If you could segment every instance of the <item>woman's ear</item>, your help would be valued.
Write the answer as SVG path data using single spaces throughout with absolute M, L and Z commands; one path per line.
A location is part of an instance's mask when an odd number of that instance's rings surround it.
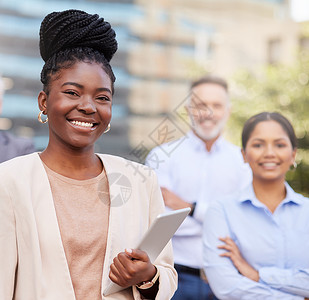
M 247 163 L 245 152 L 243 148 L 241 148 L 241 152 L 243 157 L 244 162 Z
M 40 91 L 39 95 L 38 96 L 38 105 L 40 110 L 46 112 L 47 104 L 47 95 L 44 91 Z
M 292 163 L 290 164 L 294 166 L 295 164 L 296 155 L 297 151 L 297 148 L 294 148 L 292 153 L 292 157 L 291 161 Z

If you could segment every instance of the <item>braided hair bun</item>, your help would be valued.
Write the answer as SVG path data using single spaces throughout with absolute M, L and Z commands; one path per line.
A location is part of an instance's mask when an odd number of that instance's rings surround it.
M 116 39 L 116 35 L 110 24 L 96 14 L 89 14 L 80 10 L 72 10 L 74 9 L 60 12 L 53 12 L 47 15 L 41 23 L 40 32 L 40 53 L 42 58 L 45 62 L 55 54 L 62 50 L 83 47 L 91 48 L 103 54 L 107 61 L 110 62 L 118 47 Z

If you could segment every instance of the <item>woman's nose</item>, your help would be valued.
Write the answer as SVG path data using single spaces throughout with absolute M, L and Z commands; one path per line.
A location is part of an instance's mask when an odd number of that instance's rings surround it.
M 276 153 L 274 147 L 274 146 L 269 144 L 270 145 L 266 145 L 265 150 L 265 155 L 270 156 L 276 155 L 274 154 Z
M 78 106 L 78 110 L 82 111 L 88 114 L 90 114 L 96 112 L 96 107 L 95 103 L 91 97 L 86 97 L 86 96 L 81 98 Z

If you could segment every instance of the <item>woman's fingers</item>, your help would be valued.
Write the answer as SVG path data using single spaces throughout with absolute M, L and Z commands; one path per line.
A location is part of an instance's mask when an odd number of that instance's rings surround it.
M 121 286 L 126 287 L 139 283 L 143 281 L 150 280 L 156 274 L 156 269 L 150 261 L 148 256 L 146 252 L 140 250 L 134 249 L 126 249 L 125 251 L 118 254 L 113 260 L 113 262 L 110 267 L 110 279 Z
M 226 238 L 220 238 L 218 239 L 225 243 L 232 246 L 235 245 L 236 246 L 235 242 L 229 237 L 224 237 Z
M 222 257 L 227 257 L 231 258 L 232 255 L 231 252 L 225 252 L 218 255 Z

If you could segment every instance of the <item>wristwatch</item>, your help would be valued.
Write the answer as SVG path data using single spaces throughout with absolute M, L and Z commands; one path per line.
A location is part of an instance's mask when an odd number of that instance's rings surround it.
M 136 287 L 139 289 L 148 289 L 152 287 L 156 282 L 159 277 L 159 270 L 160 269 L 156 268 L 157 271 L 154 277 L 149 281 L 144 281 L 138 284 L 136 284 Z
M 191 210 L 189 214 L 188 215 L 192 217 L 193 217 L 194 212 L 196 207 L 196 202 L 193 202 L 191 205 Z

